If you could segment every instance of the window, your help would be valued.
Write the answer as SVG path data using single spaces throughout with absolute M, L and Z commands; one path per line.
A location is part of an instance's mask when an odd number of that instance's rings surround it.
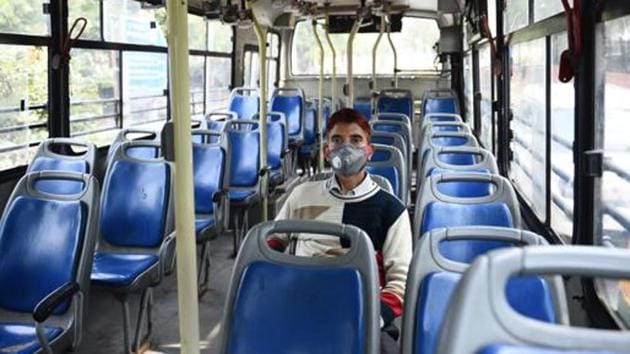
M 534 0 L 534 19 L 536 23 L 541 20 L 552 16 L 564 11 L 563 5 L 562 5 L 561 1 L 553 0 Z
M 604 151 L 604 172 L 600 184 L 599 199 L 601 204 L 596 211 L 596 242 L 610 246 L 630 250 L 630 191 L 630 151 L 627 135 L 630 124 L 628 119 L 630 87 L 630 66 L 627 59 L 630 48 L 630 16 L 599 24 L 598 31 L 602 32 L 603 46 L 597 50 L 598 77 L 596 85 L 597 111 L 604 116 L 598 120 L 599 145 Z M 597 283 L 600 296 L 612 311 L 618 321 L 630 328 L 630 281 L 602 281 Z
M 205 19 L 199 16 L 188 14 L 188 27 L 189 45 L 189 49 L 194 50 L 206 50 L 208 44 L 206 38 L 207 25 Z
M 166 40 L 158 22 L 164 22 L 163 14 L 163 10 L 147 9 L 143 9 L 140 2 L 133 0 L 109 0 L 103 1 L 104 15 L 104 31 L 105 41 L 114 42 L 160 46 L 166 46 Z
M 259 56 L 257 50 L 246 49 L 244 53 L 244 61 L 243 65 L 244 71 L 243 70 L 244 80 L 243 85 L 246 87 L 252 87 L 250 88 L 258 87 L 259 83 L 259 73 L 258 75 L 259 67 Z
M 402 18 L 402 31 L 390 34 L 396 47 L 398 60 L 398 69 L 404 72 L 433 72 L 440 67 L 434 64 L 436 56 L 433 46 L 439 41 L 440 35 L 439 29 L 435 20 L 406 17 Z M 292 71 L 293 75 L 319 75 L 319 48 L 313 35 L 311 21 L 303 21 L 298 23 L 293 36 L 291 58 Z M 355 38 L 353 46 L 353 74 L 363 75 L 372 74 L 372 50 L 379 33 L 358 33 Z M 378 47 L 377 62 L 377 74 L 386 75 L 393 75 L 394 66 L 391 48 L 384 34 Z M 337 56 L 337 73 L 342 75 L 346 74 L 347 41 L 349 34 L 330 34 Z M 332 55 L 325 39 L 325 31 L 318 24 L 318 33 L 323 43 L 325 55 L 324 74 L 332 74 Z
M 0 169 L 6 169 L 21 165 L 28 164 L 36 146 L 39 141 L 48 137 L 48 130 L 47 126 L 48 112 L 46 106 L 48 100 L 47 49 L 42 47 L 4 45 L 0 45 Z
M 544 172 L 546 167 L 546 94 L 545 84 L 546 78 L 546 39 L 542 38 L 533 41 L 512 45 L 511 50 L 511 76 L 510 80 L 511 108 L 513 113 L 512 128 L 515 137 L 512 142 L 513 160 L 511 164 L 510 175 L 523 196 L 541 221 L 546 219 L 546 177 Z
M 227 109 L 228 105 L 230 92 L 229 88 L 231 84 L 231 58 L 217 57 L 207 57 L 206 72 L 206 113 L 218 110 L 222 110 Z
M 190 93 L 191 106 L 190 111 L 192 118 L 203 118 L 204 112 L 204 99 L 205 59 L 203 56 L 190 56 L 189 62 L 190 78 L 190 84 L 191 88 Z
M 471 128 L 474 128 L 474 101 L 473 62 L 472 51 L 469 51 L 464 58 L 464 82 L 465 88 L 464 93 L 465 113 L 467 121 Z
M 493 99 L 492 94 L 492 83 L 493 79 L 491 65 L 491 49 L 489 43 L 485 43 L 479 47 L 479 87 L 481 95 L 481 98 L 479 106 L 480 110 L 480 121 L 481 125 L 480 130 L 480 141 L 485 148 L 489 150 L 493 150 L 493 118 L 492 103 Z
M 167 117 L 167 97 L 164 92 L 168 88 L 167 75 L 167 55 L 162 53 L 132 52 L 123 52 L 123 112 L 124 118 L 123 127 L 142 126 L 149 128 L 161 128 Z
M 529 21 L 529 11 L 528 7 L 529 1 L 521 0 L 508 0 L 505 5 L 506 7 L 504 11 L 504 31 L 506 34 L 515 31 L 524 27 L 528 25 Z
M 101 40 L 100 4 L 100 0 L 70 0 L 68 3 L 68 9 L 69 13 L 68 26 L 71 26 L 77 18 L 82 17 L 87 19 L 87 25 L 80 39 Z
M 496 37 L 497 33 L 497 14 L 496 12 L 497 8 L 496 1 L 498 0 L 487 0 L 487 9 L 488 21 L 489 27 L 492 33 L 493 37 Z
M 12 0 L 2 0 L 0 3 L 0 33 L 22 34 L 44 36 L 50 34 L 50 16 L 43 13 L 43 0 L 22 0 L 18 1 Z
M 119 70 L 119 56 L 117 51 L 74 49 L 70 63 L 70 130 L 71 136 L 91 141 L 101 146 L 110 144 L 120 127 L 121 112 L 120 99 Z
M 565 32 L 551 36 L 552 67 L 551 74 L 551 91 L 549 95 L 551 102 L 551 114 L 550 118 L 551 130 L 551 213 L 550 218 L 552 227 L 564 242 L 570 243 L 573 229 L 573 179 L 574 173 L 573 152 L 574 130 L 574 114 L 575 102 L 573 82 L 563 83 L 558 80 L 560 57 L 563 50 L 567 48 L 567 34 Z
M 223 24 L 218 21 L 208 21 L 208 47 L 207 47 L 209 51 L 231 53 L 232 51 L 232 39 L 233 31 L 231 26 Z

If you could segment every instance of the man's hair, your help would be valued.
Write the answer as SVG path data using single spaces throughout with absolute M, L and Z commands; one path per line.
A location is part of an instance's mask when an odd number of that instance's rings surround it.
M 358 125 L 367 135 L 368 140 L 370 139 L 372 132 L 371 126 L 368 121 L 359 111 L 349 108 L 342 108 L 333 114 L 329 119 L 326 128 L 327 135 L 333 129 L 336 124 L 341 123 L 349 124 L 354 123 Z

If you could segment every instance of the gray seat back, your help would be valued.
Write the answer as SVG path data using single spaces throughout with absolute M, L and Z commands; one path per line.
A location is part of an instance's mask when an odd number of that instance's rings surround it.
M 418 166 L 417 182 L 416 186 L 420 186 L 421 182 L 435 169 L 442 170 L 448 172 L 483 172 L 493 174 L 498 174 L 498 167 L 494 156 L 488 151 L 482 148 L 465 146 L 466 147 L 442 147 L 431 150 L 426 157 L 422 166 Z M 455 164 L 444 161 L 450 158 L 454 158 L 457 156 L 465 160 L 474 159 L 473 164 Z
M 601 277 L 616 279 L 630 279 L 630 255 L 627 250 L 588 246 L 551 246 L 547 247 L 531 247 L 497 250 L 478 257 L 462 279 L 453 298 L 441 335 L 438 354 L 457 354 L 478 353 L 489 345 L 498 344 L 567 350 L 573 349 L 588 350 L 603 350 L 625 353 L 630 353 L 630 336 L 628 332 L 586 328 L 575 328 L 533 320 L 517 313 L 508 302 L 505 292 L 507 282 L 512 276 L 535 275 L 549 276 L 554 275 Z
M 378 144 L 373 144 L 375 152 L 371 159 L 367 164 L 367 168 L 371 176 L 377 176 L 386 178 L 392 187 L 395 185 L 394 194 L 402 201 L 404 205 L 408 205 L 409 201 L 409 196 L 408 175 L 407 177 L 408 169 L 402 153 L 395 147 Z M 396 176 L 391 172 L 396 171 Z M 393 184 L 391 179 L 396 179 Z

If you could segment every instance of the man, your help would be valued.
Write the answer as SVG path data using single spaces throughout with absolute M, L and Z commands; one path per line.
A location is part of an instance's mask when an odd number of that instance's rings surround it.
M 366 119 L 358 112 L 352 109 L 342 109 L 332 115 L 327 126 L 327 140 L 324 148 L 324 156 L 333 168 L 334 174 L 329 180 L 304 183 L 294 189 L 275 219 L 307 219 L 355 225 L 365 231 L 372 241 L 376 254 L 381 290 L 381 347 L 383 353 L 398 353 L 398 330 L 392 323 L 393 319 L 402 314 L 405 286 L 409 264 L 412 254 L 412 235 L 409 216 L 405 207 L 399 199 L 377 186 L 366 172 L 365 167 L 374 150 L 370 143 L 371 129 Z M 300 234 L 290 242 L 289 237 L 275 236 L 269 240 L 270 247 L 280 251 L 290 252 L 300 256 L 334 256 L 344 252 L 343 246 L 337 238 L 320 235 Z

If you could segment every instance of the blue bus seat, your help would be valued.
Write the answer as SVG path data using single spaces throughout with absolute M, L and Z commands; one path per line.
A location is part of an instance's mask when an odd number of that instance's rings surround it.
M 421 147 L 419 147 L 417 157 L 417 166 L 420 168 L 424 166 L 426 161 L 431 155 L 431 151 L 445 147 L 479 147 L 478 142 L 474 135 L 469 133 L 455 132 L 436 132 L 426 136 L 426 139 L 423 139 Z
M 291 145 L 296 146 L 303 144 L 305 137 L 304 138 L 305 122 L 305 100 L 303 90 L 296 88 L 276 88 L 273 93 L 270 105 L 270 111 L 281 112 L 286 116 L 289 141 Z
M 395 195 L 402 201 L 404 205 L 408 205 L 409 199 L 409 190 L 407 186 L 408 179 L 406 174 L 407 172 L 406 162 L 403 157 L 402 153 L 396 148 L 392 146 L 373 144 L 374 148 L 374 153 L 367 164 L 367 171 L 371 174 L 379 175 L 385 177 L 391 184 Z
M 267 163 L 269 167 L 269 184 L 271 190 L 280 185 L 285 181 L 287 164 L 288 144 L 288 134 L 286 124 L 286 118 L 282 112 L 267 112 Z M 258 120 L 258 115 L 253 116 L 253 120 Z
M 0 311 L 2 318 L 0 322 L 0 352 L 6 353 L 65 352 L 78 346 L 86 313 L 85 304 L 89 295 L 90 280 L 89 276 L 95 245 L 98 203 L 98 183 L 92 175 L 63 171 L 42 171 L 28 173 L 19 180 L 4 210 L 0 224 Z M 62 184 L 70 182 L 81 187 L 77 190 L 65 190 L 58 194 L 49 189 L 40 189 L 43 181 Z
M 229 111 L 217 111 L 209 113 L 205 116 L 205 128 L 213 131 L 222 132 L 225 128 L 226 122 L 238 118 L 237 113 Z
M 426 99 L 423 103 L 423 107 L 422 114 L 425 115 L 435 113 L 447 113 L 460 114 L 459 104 L 455 97 L 432 97 Z
M 492 227 L 457 227 L 436 229 L 423 235 L 418 241 L 410 267 L 405 296 L 405 314 L 409 314 L 403 320 L 402 354 L 419 353 L 435 353 L 441 329 L 452 298 L 463 274 L 472 260 L 476 257 L 493 249 L 509 247 L 517 245 L 543 245 L 547 244 L 543 237 L 530 232 L 516 229 Z M 552 322 L 559 320 L 568 321 L 563 283 L 558 277 L 549 280 L 550 285 L 540 277 L 524 277 L 511 280 L 507 285 L 507 295 L 509 303 L 520 313 L 531 318 Z M 474 256 L 463 261 L 454 261 L 443 252 L 444 245 L 456 243 L 465 248 L 474 243 L 492 245 L 485 250 L 478 249 Z
M 413 95 L 410 90 L 398 89 L 385 89 L 380 92 L 377 98 L 376 105 L 376 109 L 377 113 L 400 113 L 406 115 L 410 121 L 414 118 Z
M 379 327 L 377 274 L 371 241 L 363 231 L 353 226 L 312 221 L 283 220 L 274 222 L 265 222 L 254 227 L 245 239 L 233 271 L 223 316 L 220 353 L 321 353 L 367 353 L 374 354 L 379 352 Z M 297 233 L 322 234 L 349 240 L 351 246 L 347 254 L 335 258 L 319 257 L 299 257 L 274 251 L 267 246 L 266 239 L 274 233 Z
M 160 135 L 152 130 L 131 128 L 127 128 L 121 130 L 114 139 L 110 146 L 109 146 L 106 163 L 107 169 L 112 158 L 118 148 L 122 143 L 132 141 L 143 141 L 160 142 Z M 131 156 L 149 159 L 159 157 L 155 155 L 155 149 L 149 147 L 145 149 L 138 147 L 131 152 L 130 151 Z
M 371 98 L 369 97 L 356 97 L 354 100 L 353 105 L 353 109 L 354 109 L 363 115 L 366 120 L 371 121 L 372 119 L 372 115 Z
M 141 304 L 146 304 L 149 309 L 152 296 L 152 287 L 160 283 L 166 268 L 174 256 L 173 211 L 172 207 L 173 191 L 173 168 L 171 163 L 162 158 L 142 159 L 128 155 L 135 148 L 160 150 L 160 144 L 153 142 L 136 141 L 123 143 L 114 155 L 104 178 L 101 202 L 100 235 L 91 275 L 92 285 L 113 293 L 121 303 L 126 324 L 130 323 L 128 301 L 129 294 L 141 291 Z M 133 345 L 129 339 L 129 328 L 123 325 L 125 351 L 137 350 L 140 332 L 143 324 L 143 312 L 147 311 L 143 305 L 136 326 L 136 334 Z M 147 312 L 147 317 L 150 323 L 150 314 Z
M 444 172 L 478 172 L 483 173 L 498 174 L 498 167 L 494 156 L 488 151 L 479 147 L 470 146 L 450 147 L 437 147 L 429 151 L 422 162 L 422 165 L 418 165 L 418 171 L 416 185 L 420 186 L 423 180 L 428 176 L 438 174 Z
M 453 132 L 468 133 L 473 134 L 472 130 L 469 125 L 461 121 L 435 121 L 431 118 L 420 122 L 414 132 L 417 136 L 414 136 L 415 140 L 417 146 L 421 146 L 423 141 L 426 137 L 428 135 L 439 132 Z M 437 119 L 441 116 L 430 115 Z M 462 119 L 459 117 L 452 117 L 452 119 Z
M 560 278 L 560 275 L 583 276 L 604 279 L 630 279 L 630 255 L 627 250 L 592 246 L 539 246 L 496 250 L 479 256 L 463 276 L 451 300 L 439 341 L 438 353 L 453 354 L 491 353 L 501 349 L 508 353 L 521 353 L 516 347 L 528 347 L 523 353 L 538 353 L 538 349 L 559 353 L 583 352 L 590 353 L 601 351 L 627 353 L 630 346 L 630 336 L 624 331 L 571 327 L 568 322 L 556 323 L 527 318 L 509 302 L 508 284 L 518 277 L 541 278 Z M 529 300 L 526 305 L 533 307 L 536 302 Z
M 252 119 L 254 114 L 259 113 L 260 107 L 260 94 L 257 88 L 238 87 L 233 89 L 230 95 L 228 110 L 235 113 L 234 119 Z

